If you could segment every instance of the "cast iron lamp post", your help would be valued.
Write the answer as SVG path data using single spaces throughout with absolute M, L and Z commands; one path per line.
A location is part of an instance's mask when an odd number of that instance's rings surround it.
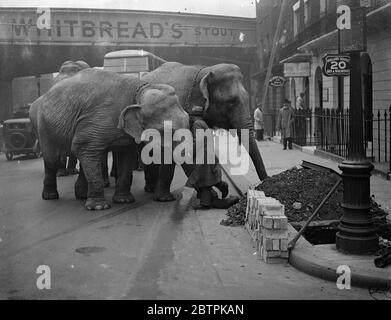
M 344 188 L 343 202 L 342 205 L 344 212 L 340 221 L 339 230 L 336 237 L 336 244 L 339 251 L 349 254 L 368 255 L 375 253 L 379 246 L 379 240 L 374 225 L 370 211 L 371 198 L 370 197 L 370 182 L 371 172 L 374 168 L 370 161 L 368 161 L 365 154 L 363 137 L 364 125 L 363 112 L 362 89 L 361 56 L 360 51 L 351 52 L 350 97 L 349 128 L 349 136 L 348 157 L 340 166 L 342 173 Z

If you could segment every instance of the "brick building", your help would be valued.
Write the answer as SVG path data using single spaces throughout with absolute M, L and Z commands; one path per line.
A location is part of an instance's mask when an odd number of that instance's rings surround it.
M 267 113 L 273 114 L 277 112 L 284 98 L 290 99 L 295 107 L 297 98 L 301 91 L 305 93 L 305 105 L 312 110 L 318 108 L 336 110 L 349 110 L 349 77 L 344 77 L 342 81 L 335 77 L 326 77 L 322 72 L 323 58 L 326 53 L 338 53 L 337 9 L 339 5 L 350 4 L 350 0 L 287 0 L 288 4 L 283 20 L 283 26 L 271 75 L 283 75 L 284 63 L 309 64 L 308 74 L 301 77 L 289 77 L 283 87 L 269 87 L 269 92 L 265 109 Z M 367 19 L 366 31 L 367 41 L 367 51 L 363 53 L 361 58 L 363 78 L 363 103 L 366 114 L 377 114 L 380 109 L 382 113 L 391 106 L 391 0 L 361 0 L 361 5 L 365 7 Z M 259 68 L 260 72 L 253 77 L 257 82 L 258 95 L 262 96 L 263 87 L 272 47 L 273 40 L 281 8 L 281 0 L 258 0 L 257 5 L 257 33 Z

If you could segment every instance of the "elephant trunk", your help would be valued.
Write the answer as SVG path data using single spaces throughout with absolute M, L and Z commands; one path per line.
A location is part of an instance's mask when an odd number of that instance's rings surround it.
M 249 144 L 245 143 L 244 145 L 249 154 L 254 165 L 259 178 L 261 181 L 265 180 L 268 176 L 265 168 L 264 163 L 257 144 L 254 137 L 254 131 L 253 127 L 252 122 L 249 116 L 243 116 L 243 114 L 237 119 L 240 119 L 239 122 L 234 125 L 238 132 L 239 143 L 242 143 L 241 130 L 239 129 L 249 130 Z

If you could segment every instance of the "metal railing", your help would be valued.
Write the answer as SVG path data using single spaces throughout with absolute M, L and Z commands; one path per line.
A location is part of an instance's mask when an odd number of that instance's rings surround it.
M 313 110 L 296 110 L 293 126 L 293 133 L 294 143 L 300 146 L 315 146 L 319 149 L 345 158 L 348 156 L 349 134 L 349 110 L 338 111 L 335 109 L 317 109 Z M 364 149 L 368 158 L 373 162 L 387 166 L 387 170 L 391 171 L 391 106 L 387 109 L 378 109 L 373 113 L 364 113 Z M 276 136 L 276 131 L 278 118 L 278 114 L 274 113 L 265 113 L 264 117 L 265 121 L 265 134 L 271 136 Z
M 294 119 L 293 130 L 293 134 L 295 143 L 301 146 L 312 146 L 316 144 L 314 133 L 313 135 L 314 130 L 313 115 L 311 110 L 296 110 Z

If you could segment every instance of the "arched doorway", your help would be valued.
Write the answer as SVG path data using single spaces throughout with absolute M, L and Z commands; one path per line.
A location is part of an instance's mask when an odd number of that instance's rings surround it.
M 372 63 L 371 59 L 368 53 L 364 53 L 361 57 L 362 81 L 362 95 L 363 107 L 365 119 L 365 128 L 364 126 L 365 133 L 364 137 L 366 142 L 373 142 L 373 124 L 372 120 L 373 110 L 373 82 Z
M 323 109 L 323 78 L 322 71 L 320 67 L 319 66 L 316 70 L 315 75 L 315 80 L 314 78 L 315 84 L 314 82 L 315 92 L 315 108 L 318 108 Z

